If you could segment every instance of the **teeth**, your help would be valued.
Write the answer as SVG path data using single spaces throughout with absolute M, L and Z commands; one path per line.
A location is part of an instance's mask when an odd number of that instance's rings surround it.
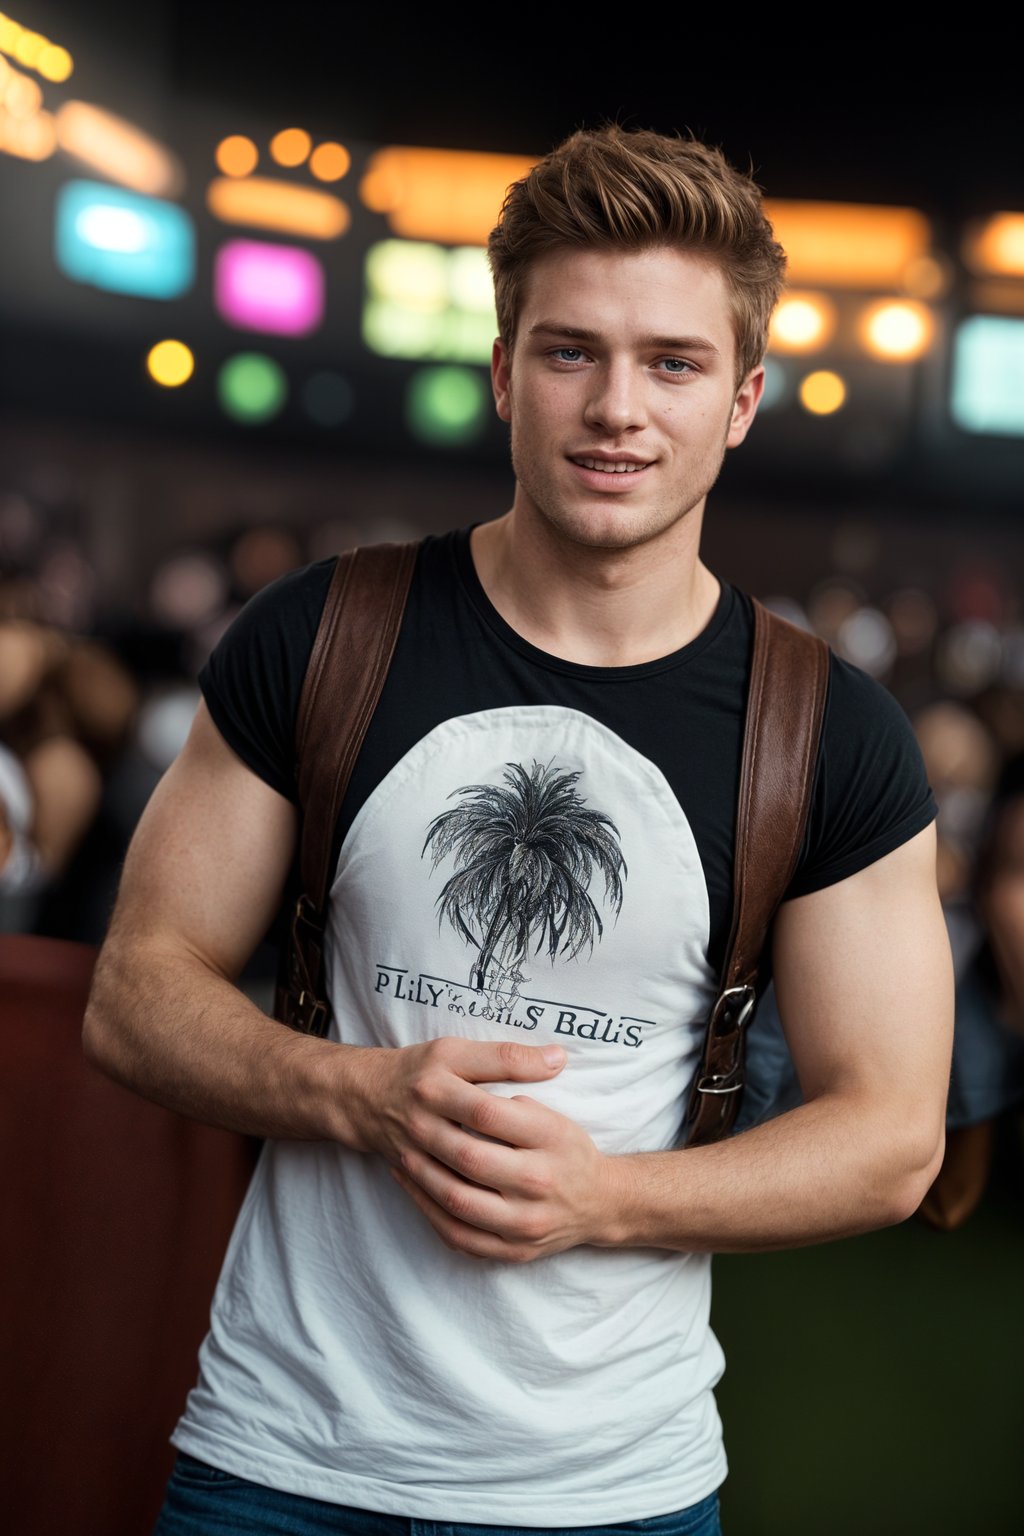
M 588 469 L 611 474 L 632 473 L 647 466 L 627 461 L 617 461 L 613 462 L 590 459 L 575 459 L 580 466 Z

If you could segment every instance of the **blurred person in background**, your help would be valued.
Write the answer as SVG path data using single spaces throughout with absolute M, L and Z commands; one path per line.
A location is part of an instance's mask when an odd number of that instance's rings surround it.
M 22 599 L 5 605 L 8 616 L 0 618 L 0 854 L 0 928 L 25 930 L 33 926 L 44 897 L 59 884 L 98 812 L 104 771 L 125 741 L 137 708 L 137 691 L 127 672 L 107 649 L 95 641 L 63 633 L 49 624 L 17 614 L 25 605 Z
M 296 842 L 295 727 L 298 698 L 334 561 L 319 562 L 263 591 L 220 641 L 200 679 L 204 695 L 186 748 L 159 784 L 133 842 L 86 1020 L 86 1053 L 114 1077 L 182 1112 L 268 1138 L 221 1276 L 197 1383 L 173 1438 L 180 1453 L 158 1530 L 401 1532 L 409 1528 L 658 1531 L 663 1536 L 714 1536 L 726 1463 L 713 1391 L 725 1363 L 709 1325 L 710 1253 L 797 1246 L 900 1221 L 917 1208 L 941 1157 L 951 1020 L 950 955 L 935 884 L 934 804 L 907 718 L 879 684 L 835 656 L 806 844 L 774 929 L 774 976 L 806 1103 L 719 1144 L 678 1148 L 683 1109 L 731 927 L 735 817 L 754 614 L 748 600 L 698 559 L 703 510 L 727 450 L 744 442 L 761 398 L 768 324 L 785 263 L 752 181 L 699 141 L 612 129 L 576 134 L 511 188 L 490 245 L 500 323 L 491 372 L 497 412 L 510 426 L 515 499 L 504 518 L 423 541 L 393 663 L 340 815 L 329 927 L 330 1036 L 298 1036 L 260 1012 L 234 984 L 280 902 Z
M 945 1231 L 961 1225 L 978 1205 L 989 1179 L 1000 1123 L 1018 1113 L 1024 1103 L 1024 757 L 1023 753 L 1006 761 L 992 793 L 965 879 L 975 923 L 974 944 L 958 966 L 953 1057 L 947 1116 L 947 1146 L 942 1168 L 920 1209 L 923 1219 Z M 933 717 L 922 734 L 924 747 L 935 752 Z M 961 744 L 978 737 L 973 725 L 959 730 Z

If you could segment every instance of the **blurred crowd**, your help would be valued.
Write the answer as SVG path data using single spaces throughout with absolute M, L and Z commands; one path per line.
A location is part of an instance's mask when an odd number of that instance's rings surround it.
M 323 524 L 297 531 L 280 525 L 246 528 L 164 554 L 141 583 L 130 609 L 108 604 L 80 539 L 24 496 L 0 494 L 0 931 L 38 933 L 98 944 L 106 931 L 124 851 L 151 791 L 184 742 L 199 696 L 195 679 L 204 660 L 246 599 L 285 572 L 366 538 L 388 536 L 343 524 Z M 939 886 L 950 934 L 957 981 L 956 1041 L 949 1103 L 947 1163 L 922 1212 L 936 1226 L 956 1226 L 970 1214 L 984 1190 L 998 1129 L 1024 1105 L 1024 633 L 1021 598 L 1004 572 L 973 571 L 941 594 L 913 585 L 824 572 L 808 592 L 758 595 L 889 686 L 911 717 L 939 808 Z M 789 1106 L 798 1091 L 769 996 L 753 1033 L 746 1123 Z M 273 946 L 263 946 L 251 964 L 256 986 L 271 981 Z

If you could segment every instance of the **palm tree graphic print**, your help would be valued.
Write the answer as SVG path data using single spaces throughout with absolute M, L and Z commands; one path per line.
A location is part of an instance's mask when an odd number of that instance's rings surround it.
M 572 959 L 603 936 L 603 923 L 588 888 L 596 868 L 604 877 L 604 900 L 617 917 L 621 909 L 626 866 L 619 845 L 617 828 L 608 816 L 587 806 L 575 785 L 582 774 L 534 761 L 529 774 L 521 763 L 508 763 L 500 785 L 476 784 L 457 789 L 449 798 L 462 797 L 461 804 L 436 816 L 430 825 L 421 855 L 431 848 L 433 870 L 452 853 L 456 867 L 437 899 L 440 924 L 446 917 L 458 934 L 477 950 L 469 985 L 481 992 L 485 987 L 517 995 L 531 941 L 537 954 L 544 950 L 552 961 L 560 954 Z

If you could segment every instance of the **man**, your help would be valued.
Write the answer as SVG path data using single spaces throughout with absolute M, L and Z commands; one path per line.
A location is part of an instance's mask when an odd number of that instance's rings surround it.
M 724 1362 L 708 1325 L 710 1253 L 806 1244 L 902 1220 L 918 1206 L 939 1164 L 950 1047 L 950 965 L 935 885 L 932 799 L 905 717 L 881 687 L 834 657 L 809 832 L 774 933 L 774 981 L 806 1103 L 769 1123 L 715 1146 L 678 1148 L 682 1109 L 726 944 L 752 610 L 698 558 L 703 505 L 727 450 L 744 441 L 761 398 L 766 330 L 784 267 L 753 184 L 701 143 L 609 128 L 575 135 L 511 189 L 490 244 L 501 333 L 492 357 L 496 408 L 510 426 L 516 495 L 505 518 L 423 544 L 391 672 L 340 814 L 326 966 L 335 1024 L 327 1041 L 298 1036 L 262 1015 L 232 984 L 277 907 L 295 844 L 294 716 L 332 562 L 291 575 L 252 602 L 202 673 L 204 699 L 187 746 L 158 789 L 135 837 L 85 1029 L 88 1053 L 115 1076 L 177 1110 L 269 1138 L 225 1263 L 196 1385 L 174 1438 L 181 1452 L 161 1531 L 203 1531 L 235 1511 L 240 1528 L 393 1532 L 475 1527 L 714 1533 L 725 1462 L 712 1392 Z

